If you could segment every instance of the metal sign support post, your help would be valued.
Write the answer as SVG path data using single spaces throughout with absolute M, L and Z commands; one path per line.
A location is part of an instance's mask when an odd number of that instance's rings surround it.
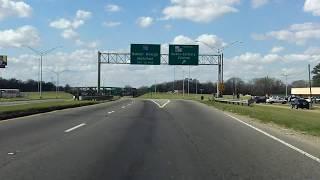
M 100 89 L 101 77 L 101 53 L 102 52 L 98 51 L 98 85 L 97 89 L 98 95 L 100 93 Z

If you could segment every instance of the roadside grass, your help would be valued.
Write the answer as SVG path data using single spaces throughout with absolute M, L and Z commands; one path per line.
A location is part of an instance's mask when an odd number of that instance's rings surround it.
M 36 100 L 40 100 L 39 93 L 40 92 L 22 92 L 23 96 L 24 97 L 10 98 L 0 98 L 0 102 L 6 102 L 19 101 Z M 42 99 L 72 99 L 73 95 L 65 92 L 60 92 L 56 94 L 56 92 L 43 92 L 42 95 Z
M 34 103 L 24 104 L 9 106 L 0 106 L 0 120 L 8 119 L 13 118 L 25 116 L 40 113 L 49 112 L 51 111 L 78 107 L 92 105 L 102 103 L 108 101 L 75 101 L 67 99 L 64 100 L 49 102 Z M 119 96 L 115 96 L 111 101 L 117 100 L 121 98 Z
M 42 95 L 42 99 L 57 99 L 55 98 L 62 99 L 72 99 L 73 95 L 65 92 L 58 92 L 56 95 L 56 92 L 43 92 Z M 34 100 L 36 99 L 40 99 L 39 94 L 38 92 L 26 92 L 25 94 L 28 99 Z
M 294 129 L 303 133 L 316 136 L 320 136 L 320 116 L 317 111 L 305 110 L 298 110 L 289 108 L 270 106 L 261 106 L 257 105 L 249 106 L 243 106 L 228 104 L 221 103 L 208 100 L 211 95 L 206 95 L 204 102 L 200 100 L 201 95 L 192 95 L 185 97 L 181 95 L 163 94 L 160 93 L 152 96 L 149 94 L 144 95 L 139 98 L 156 99 L 184 99 L 195 100 L 208 105 L 214 107 L 223 111 L 229 112 L 241 115 L 256 119 L 264 123 L 274 123 L 286 128 Z
M 320 117 L 319 113 L 310 111 L 292 109 L 288 108 L 288 109 L 274 107 L 258 106 L 254 106 L 250 107 L 246 106 L 240 106 L 210 101 L 205 101 L 204 103 L 210 106 L 214 106 L 214 107 L 223 111 L 231 112 L 237 114 L 247 116 L 251 118 L 257 119 L 265 123 L 269 123 L 271 122 L 280 125 L 284 127 L 289 128 L 303 132 L 311 135 L 320 136 Z
M 34 114 L 47 112 L 69 108 L 79 107 L 84 106 L 91 105 L 99 103 L 100 102 L 92 101 L 60 101 L 56 102 L 49 102 L 29 104 L 25 105 L 5 106 L 1 106 L 0 109 L 0 120 L 8 119 L 13 118 L 30 115 Z

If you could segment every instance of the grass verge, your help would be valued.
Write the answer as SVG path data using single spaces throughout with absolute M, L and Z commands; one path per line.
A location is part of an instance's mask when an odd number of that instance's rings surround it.
M 237 114 L 249 117 L 260 121 L 264 123 L 274 123 L 279 125 L 283 127 L 293 129 L 307 134 L 316 136 L 320 136 L 320 117 L 319 113 L 313 111 L 305 110 L 299 110 L 287 108 L 282 108 L 270 106 L 258 106 L 256 105 L 248 107 L 249 106 L 242 106 L 222 103 L 211 101 L 207 98 L 203 101 L 201 101 L 198 95 L 185 98 L 181 98 L 181 94 L 176 96 L 172 95 L 171 96 L 167 95 L 160 94 L 158 95 L 153 95 L 153 99 L 185 99 L 196 100 L 200 102 L 216 108 L 220 110 Z M 139 98 L 150 98 L 149 94 L 144 95 Z M 207 97 L 211 96 L 209 95 L 205 96 Z
M 4 102 L 19 101 L 37 100 L 40 100 L 39 93 L 37 92 L 23 92 L 23 97 L 11 98 L 0 98 L 0 102 Z M 65 92 L 58 92 L 60 93 L 52 92 L 43 92 L 42 95 L 42 99 L 72 99 L 73 95 Z
M 42 103 L 38 103 L 23 105 L 8 106 L 4 106 L 0 107 L 0 120 L 2 120 L 31 115 L 41 113 L 48 112 L 56 110 L 60 110 L 70 108 L 92 105 L 102 103 L 107 101 L 73 101 L 67 100 L 69 101 L 46 102 Z M 116 100 L 120 99 L 118 98 L 120 97 L 116 97 L 111 101 Z

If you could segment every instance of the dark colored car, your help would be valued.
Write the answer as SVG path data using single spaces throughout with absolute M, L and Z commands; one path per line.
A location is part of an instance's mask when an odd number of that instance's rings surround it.
M 291 108 L 295 108 L 297 109 L 299 108 L 304 109 L 304 108 L 308 109 L 310 108 L 309 103 L 309 102 L 304 99 L 294 99 L 291 103 Z
M 253 99 L 256 101 L 254 102 L 258 104 L 259 103 L 266 103 L 266 99 L 268 99 L 264 96 L 257 96 Z

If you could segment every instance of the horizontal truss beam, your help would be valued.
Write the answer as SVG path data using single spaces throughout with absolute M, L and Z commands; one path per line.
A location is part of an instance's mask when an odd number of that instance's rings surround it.
M 130 53 L 101 53 L 101 64 L 131 64 L 130 61 Z M 221 59 L 221 55 L 199 55 L 199 65 L 221 65 L 221 61 L 219 60 Z M 161 54 L 161 65 L 168 65 L 169 63 L 169 55 L 167 54 Z

